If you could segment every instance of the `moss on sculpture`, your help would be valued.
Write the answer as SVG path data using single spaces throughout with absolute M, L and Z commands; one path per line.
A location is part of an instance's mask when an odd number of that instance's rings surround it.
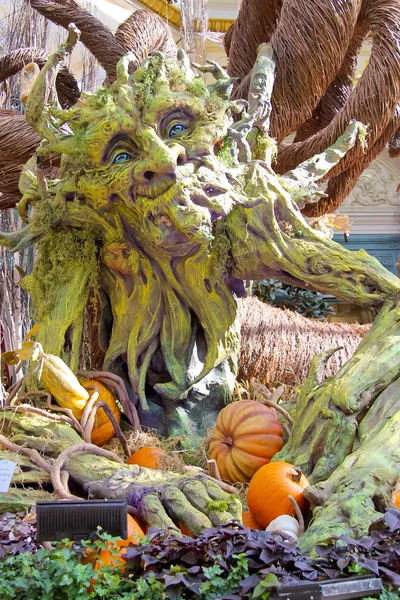
M 23 282 L 31 294 L 40 325 L 38 338 L 47 352 L 63 356 L 74 370 L 78 367 L 82 341 L 84 309 L 92 289 L 101 297 L 100 341 L 105 351 L 104 368 L 124 372 L 145 411 L 147 407 L 148 382 L 165 404 L 167 420 L 178 413 L 170 407 L 184 407 L 190 389 L 238 350 L 237 297 L 245 293 L 244 280 L 272 277 L 318 289 L 361 304 L 378 306 L 400 292 L 400 282 L 364 252 L 350 253 L 307 225 L 298 209 L 319 196 L 319 182 L 365 134 L 365 127 L 353 121 L 333 146 L 280 177 L 270 167 L 276 147 L 268 132 L 274 66 L 270 47 L 262 45 L 252 73 L 248 103 L 229 100 L 233 82 L 217 64 L 210 62 L 197 70 L 213 72 L 216 82 L 207 86 L 192 69 L 185 53 L 179 52 L 177 61 L 167 61 L 159 52 L 146 59 L 134 73 L 128 74 L 132 57 L 129 53 L 118 62 L 117 78 L 110 88 L 100 88 L 96 94 L 83 94 L 77 104 L 66 111 L 49 101 L 48 81 L 78 37 L 72 26 L 67 43 L 49 60 L 36 81 L 27 108 L 27 121 L 44 138 L 36 157 L 61 153 L 61 163 L 57 180 L 44 180 L 38 161 L 30 160 L 22 175 L 20 213 L 25 214 L 29 203 L 36 207 L 23 233 L 1 238 L 1 242 L 18 249 L 37 241 L 39 254 L 34 273 Z
M 148 391 L 158 393 L 171 431 L 178 434 L 180 424 L 201 419 L 213 407 L 202 401 L 185 400 L 192 387 L 226 359 L 233 361 L 239 345 L 236 300 L 245 290 L 242 280 L 272 278 L 322 291 L 364 306 L 384 307 L 356 354 L 335 377 L 322 382 L 323 366 L 331 351 L 315 362 L 297 402 L 293 430 L 279 457 L 300 464 L 314 485 L 306 494 L 317 506 L 313 521 L 300 544 L 308 550 L 342 532 L 364 536 L 371 521 L 378 516 L 397 478 L 399 454 L 399 308 L 400 281 L 364 251 L 349 252 L 306 223 L 299 210 L 322 195 L 318 184 L 355 144 L 364 144 L 365 127 L 353 120 L 335 144 L 280 177 L 271 168 L 276 145 L 268 135 L 274 69 L 271 48 L 262 44 L 251 77 L 248 102 L 230 101 L 232 81 L 215 62 L 197 69 L 213 73 L 217 81 L 208 86 L 192 70 L 184 53 L 173 63 L 154 53 L 130 76 L 130 54 L 118 63 L 116 83 L 94 95 L 86 94 L 68 111 L 49 103 L 48 83 L 66 51 L 71 51 L 78 32 L 71 26 L 67 44 L 51 58 L 37 79 L 26 111 L 29 122 L 43 138 L 37 157 L 61 153 L 59 178 L 47 181 L 33 159 L 28 162 L 20 179 L 22 216 L 30 203 L 36 208 L 24 231 L 0 236 L 1 243 L 17 250 L 38 242 L 39 256 L 33 275 L 25 279 L 40 318 L 39 339 L 47 352 L 65 356 L 73 370 L 78 369 L 84 322 L 83 314 L 91 290 L 96 290 L 102 302 L 101 342 L 104 346 L 106 369 L 124 370 L 145 411 Z M 177 474 L 118 467 L 91 454 L 89 449 L 67 461 L 69 475 L 95 497 L 127 497 L 143 519 L 157 527 L 175 527 L 168 514 L 191 524 L 194 531 L 241 515 L 237 496 L 226 497 L 211 483 Z M 14 416 L 9 425 L 16 442 L 57 455 L 68 443 L 71 428 L 45 424 L 39 418 Z M 98 474 L 102 464 L 105 469 L 102 480 Z

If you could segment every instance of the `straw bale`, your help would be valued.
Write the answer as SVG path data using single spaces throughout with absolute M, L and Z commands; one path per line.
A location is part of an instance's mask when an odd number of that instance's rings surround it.
M 299 386 L 305 381 L 311 360 L 316 354 L 328 349 L 342 346 L 343 348 L 330 359 L 326 371 L 326 375 L 333 375 L 354 353 L 362 338 L 369 329 L 369 325 L 329 323 L 315 319 L 308 319 L 293 311 L 277 308 L 261 302 L 256 298 L 252 297 L 243 299 L 240 304 L 241 344 L 238 379 L 244 381 L 254 377 L 267 386 L 275 386 L 279 384 Z

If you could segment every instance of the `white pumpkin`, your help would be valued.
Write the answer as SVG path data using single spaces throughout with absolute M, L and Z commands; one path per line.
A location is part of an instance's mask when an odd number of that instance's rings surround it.
M 300 525 L 297 519 L 287 514 L 276 517 L 265 530 L 276 533 L 280 533 L 297 541 L 300 535 Z

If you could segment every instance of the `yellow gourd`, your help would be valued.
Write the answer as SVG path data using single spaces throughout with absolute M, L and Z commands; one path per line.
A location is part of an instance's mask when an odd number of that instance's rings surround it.
M 77 378 L 61 358 L 50 354 L 45 356 L 43 366 L 41 379 L 48 390 L 54 397 L 58 405 L 64 408 L 70 408 L 77 419 L 80 420 L 87 401 L 89 398 L 89 394 L 79 382 Z

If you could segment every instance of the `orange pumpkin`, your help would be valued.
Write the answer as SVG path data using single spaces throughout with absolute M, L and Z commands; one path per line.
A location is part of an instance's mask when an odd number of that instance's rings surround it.
M 248 482 L 256 472 L 264 465 L 270 462 L 271 458 L 282 448 L 283 442 L 281 425 L 272 410 L 259 402 L 251 400 L 241 400 L 228 405 L 219 413 L 215 427 L 212 432 L 211 441 L 209 447 L 210 457 L 216 460 L 219 471 L 223 479 L 233 482 Z
M 288 463 L 284 462 L 272 462 L 260 468 L 251 480 L 247 494 L 247 504 L 256 521 L 260 523 L 264 528 L 268 526 L 270 522 L 282 514 L 293 515 L 294 509 L 288 497 L 290 495 L 294 497 L 301 510 L 305 502 L 303 491 L 304 488 L 311 484 L 299 469 Z
M 395 507 L 400 509 L 400 480 L 393 491 L 391 504 Z
M 101 549 L 95 565 L 96 572 L 104 566 L 122 567 L 122 570 L 127 560 L 121 557 L 126 553 L 126 549 L 129 544 L 137 545 L 140 539 L 144 538 L 144 533 L 138 522 L 135 518 L 128 514 L 127 516 L 128 522 L 128 537 L 124 540 L 117 540 L 115 544 L 119 551 L 118 555 L 113 554 L 107 549 Z
M 254 517 L 250 511 L 243 511 L 242 514 L 242 521 L 243 525 L 251 529 L 262 530 L 264 530 L 264 527 L 263 527 L 256 521 Z
M 91 436 L 91 442 L 96 445 L 101 446 L 107 442 L 115 434 L 114 427 L 103 409 L 101 409 L 97 412 Z M 114 395 L 107 387 L 98 381 L 81 378 L 78 378 L 79 382 L 83 388 L 92 393 L 94 392 L 98 392 L 100 400 L 104 401 L 111 409 L 114 416 L 119 425 L 121 418 L 121 414 L 117 406 Z
M 157 469 L 161 466 L 161 461 L 160 459 L 166 455 L 164 451 L 160 448 L 146 447 L 140 449 L 131 455 L 128 460 L 128 464 L 136 464 L 142 467 L 153 469 Z

